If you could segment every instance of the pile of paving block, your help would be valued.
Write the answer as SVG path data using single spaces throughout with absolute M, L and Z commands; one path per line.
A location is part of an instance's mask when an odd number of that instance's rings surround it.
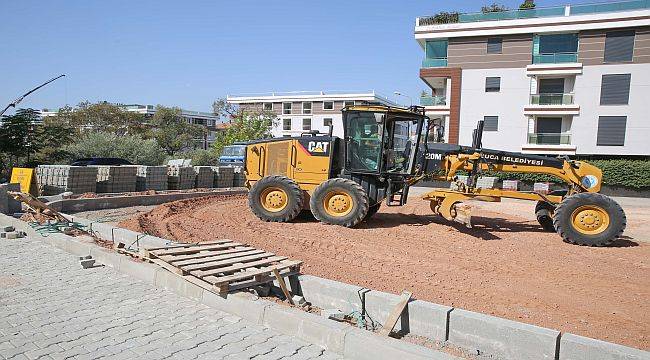
M 193 167 L 185 167 L 174 165 L 170 165 L 172 166 L 168 166 L 168 190 L 179 190 L 190 189 L 194 188 L 196 174 Z
M 0 229 L 2 230 L 0 233 L 0 238 L 5 239 L 13 239 L 22 238 L 26 236 L 26 233 L 22 231 L 16 231 L 16 229 L 12 226 L 5 226 Z
M 220 166 L 212 168 L 215 173 L 214 182 L 214 187 L 218 188 L 231 187 L 233 186 L 234 178 L 234 168 L 225 166 Z
M 215 175 L 211 166 L 193 166 L 196 175 L 194 188 L 212 188 L 214 185 L 214 181 Z
M 235 168 L 233 183 L 234 188 L 235 187 L 244 187 L 245 185 L 246 178 L 242 167 L 237 167 L 239 168 Z
M 137 166 L 103 166 L 96 166 L 97 170 L 97 185 L 96 192 L 101 193 L 111 193 L 132 192 L 136 191 L 136 180 Z
M 163 191 L 168 189 L 168 183 L 167 166 L 138 166 L 136 176 L 136 191 L 145 191 L 150 190 Z
M 71 192 L 78 194 L 89 192 L 96 192 L 97 188 L 97 175 L 98 169 L 94 167 L 59 165 L 39 165 L 36 169 L 36 181 L 40 195 L 54 195 L 66 192 Z

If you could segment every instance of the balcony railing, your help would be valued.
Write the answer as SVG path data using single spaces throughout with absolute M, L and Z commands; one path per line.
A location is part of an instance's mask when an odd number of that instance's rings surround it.
M 528 135 L 528 144 L 545 145 L 571 145 L 571 138 L 570 134 L 552 133 L 532 133 Z
M 437 106 L 446 105 L 446 97 L 444 96 L 439 95 L 437 96 L 422 96 L 420 99 L 420 105 L 423 106 Z
M 531 94 L 530 99 L 530 104 L 535 105 L 572 105 L 574 102 L 574 94 L 550 93 L 545 93 L 543 94 Z
M 425 58 L 422 62 L 422 67 L 424 68 L 439 67 L 446 67 L 447 65 L 447 59 L 445 58 L 435 58 L 437 59 L 429 58 Z
M 533 55 L 533 64 L 546 64 L 569 63 L 576 63 L 578 58 L 578 54 L 574 52 L 575 53 L 559 53 L 543 54 Z
M 569 16 L 624 11 L 639 10 L 650 8 L 650 0 L 624 0 L 620 1 L 613 1 L 590 4 L 586 4 L 559 6 L 521 10 L 511 10 L 499 12 L 477 13 L 472 13 L 460 14 L 456 13 L 446 14 L 448 16 L 426 16 L 418 17 L 416 21 L 416 26 L 423 26 L 443 24 L 452 22 L 467 23 L 474 22 L 508 20 L 549 17 Z

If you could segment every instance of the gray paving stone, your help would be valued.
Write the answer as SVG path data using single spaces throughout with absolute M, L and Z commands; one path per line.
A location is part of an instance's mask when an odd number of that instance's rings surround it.
M 337 359 L 337 355 L 325 351 L 321 348 L 231 315 L 122 274 L 109 267 L 81 269 L 77 257 L 44 243 L 41 239 L 26 237 L 20 241 L 3 244 L 3 255 L 0 259 L 0 272 L 18 278 L 19 284 L 9 287 L 0 287 L 0 358 L 25 359 L 94 359 L 98 358 L 117 359 L 190 359 L 255 358 L 263 359 L 282 358 L 301 359 L 324 358 Z

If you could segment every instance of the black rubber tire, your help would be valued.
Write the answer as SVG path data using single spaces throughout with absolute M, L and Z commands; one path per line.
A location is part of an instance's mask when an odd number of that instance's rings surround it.
M 255 183 L 251 188 L 248 194 L 248 200 L 249 206 L 254 214 L 263 221 L 272 222 L 288 222 L 294 220 L 299 214 L 303 207 L 304 197 L 304 193 L 297 183 L 288 177 L 276 175 L 272 175 L 264 177 Z M 272 186 L 282 189 L 287 195 L 287 206 L 282 210 L 278 212 L 274 212 L 268 211 L 262 206 L 260 198 L 264 189 Z
M 553 215 L 555 210 L 555 206 L 547 202 L 543 201 L 538 201 L 535 209 L 535 213 L 538 223 L 540 224 L 544 231 L 551 232 L 556 232 L 555 228 L 553 224 Z
M 565 242 L 579 245 L 592 246 L 607 246 L 621 236 L 626 226 L 626 216 L 619 204 L 609 197 L 598 193 L 579 193 L 567 197 L 556 207 L 553 222 L 555 229 Z M 574 228 L 571 217 L 575 210 L 584 205 L 595 205 L 603 209 L 608 214 L 610 223 L 606 230 L 598 234 L 590 235 L 581 233 Z
M 315 218 L 323 223 L 348 227 L 352 227 L 364 220 L 369 210 L 369 203 L 368 196 L 364 189 L 356 182 L 348 179 L 338 178 L 334 178 L 321 183 L 314 191 L 310 200 L 310 208 Z M 325 196 L 331 191 L 335 189 L 346 193 L 352 197 L 353 206 L 351 211 L 344 216 L 339 217 L 328 214 L 325 210 L 323 205 Z
M 381 206 L 381 202 L 377 203 L 377 204 L 370 206 L 369 207 L 368 213 L 366 215 L 365 219 L 368 219 L 378 212 Z

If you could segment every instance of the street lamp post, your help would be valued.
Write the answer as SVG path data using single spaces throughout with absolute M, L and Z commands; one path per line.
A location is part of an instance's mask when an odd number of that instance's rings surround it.
M 395 91 L 394 94 L 398 96 L 402 96 L 408 98 L 410 102 L 410 106 L 413 106 L 413 102 L 411 97 L 407 95 L 405 95 L 397 91 Z

